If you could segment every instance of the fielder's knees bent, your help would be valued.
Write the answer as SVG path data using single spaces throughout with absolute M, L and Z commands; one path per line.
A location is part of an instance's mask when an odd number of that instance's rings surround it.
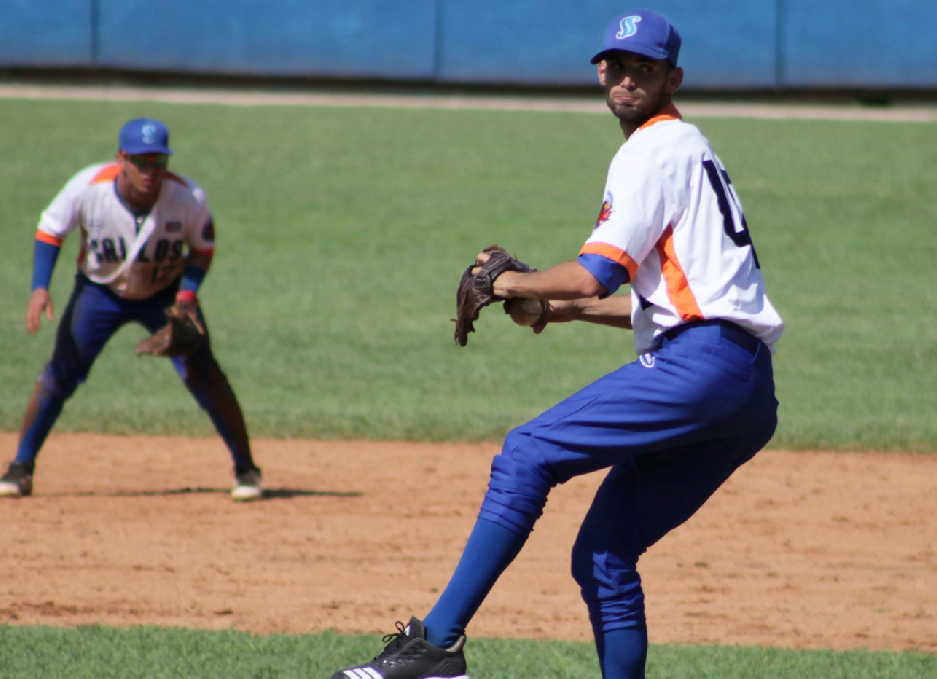
M 80 383 L 83 381 L 83 377 L 78 376 L 67 378 L 57 378 L 52 370 L 51 366 L 47 366 L 40 375 L 37 381 L 37 387 L 41 394 L 43 400 L 48 399 L 63 402 L 69 398 L 75 391 Z

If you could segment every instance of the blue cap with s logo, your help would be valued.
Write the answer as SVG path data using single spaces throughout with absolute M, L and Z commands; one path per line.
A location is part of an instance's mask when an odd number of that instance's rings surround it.
M 152 154 L 164 154 L 169 155 L 173 153 L 168 146 L 169 140 L 169 132 L 167 126 L 159 120 L 144 118 L 129 120 L 121 129 L 119 135 L 119 149 L 133 155 Z
M 612 21 L 604 35 L 601 50 L 591 58 L 591 63 L 596 64 L 610 51 L 627 51 L 643 55 L 655 59 L 664 59 L 676 66 L 682 41 L 678 32 L 666 17 L 648 9 L 637 9 L 625 13 Z

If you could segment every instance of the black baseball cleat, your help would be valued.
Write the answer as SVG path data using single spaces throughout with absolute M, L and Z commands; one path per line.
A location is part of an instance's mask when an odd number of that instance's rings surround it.
M 468 679 L 467 668 L 463 652 L 466 636 L 462 636 L 450 647 L 445 649 L 434 646 L 425 640 L 425 630 L 421 620 L 413 617 L 405 628 L 401 621 L 396 622 L 397 632 L 384 636 L 383 640 L 386 644 L 384 650 L 367 664 L 347 668 L 339 671 L 332 675 L 331 679 Z
M 9 466 L 7 471 L 0 479 L 0 497 L 22 497 L 29 496 L 32 491 L 32 481 L 34 469 L 32 463 L 22 463 L 12 462 Z

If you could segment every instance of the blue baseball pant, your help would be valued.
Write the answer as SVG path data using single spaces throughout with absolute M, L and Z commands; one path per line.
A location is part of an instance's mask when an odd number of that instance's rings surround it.
M 777 422 L 772 364 L 769 348 L 738 327 L 718 320 L 686 324 L 662 339 L 657 349 L 601 378 L 507 435 L 500 454 L 493 459 L 489 485 L 477 522 L 455 574 L 425 622 L 432 638 L 448 643 L 461 632 L 496 579 L 515 556 L 541 514 L 551 487 L 579 475 L 610 468 L 580 528 L 572 553 L 572 573 L 586 602 L 606 677 L 643 677 L 643 659 L 646 648 L 644 597 L 636 564 L 641 554 L 668 532 L 688 519 L 738 467 L 757 453 L 772 438 Z M 630 656 L 618 666 L 602 649 L 632 629 Z
M 173 304 L 176 288 L 171 286 L 153 297 L 143 300 L 123 300 L 105 286 L 96 284 L 78 272 L 73 291 L 58 327 L 56 341 L 52 357 L 39 376 L 38 391 L 39 397 L 33 412 L 28 412 L 16 457 L 16 462 L 33 463 L 45 439 L 60 414 L 65 402 L 86 379 L 99 353 L 117 330 L 128 322 L 140 322 L 150 333 L 154 332 L 166 322 L 164 309 Z M 253 466 L 243 415 L 226 378 L 207 343 L 192 356 L 171 358 L 174 368 L 202 408 L 206 410 L 230 451 L 236 472 L 250 470 Z

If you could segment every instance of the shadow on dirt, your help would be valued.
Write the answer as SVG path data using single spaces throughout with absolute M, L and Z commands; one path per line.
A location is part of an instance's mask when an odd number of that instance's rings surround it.
M 231 488 L 193 487 L 184 487 L 171 489 L 153 490 L 84 491 L 64 493 L 42 494 L 47 497 L 53 496 L 60 497 L 131 497 L 168 496 L 198 494 L 229 494 Z M 296 497 L 324 496 L 331 497 L 360 497 L 362 492 L 346 492 L 288 488 L 264 488 L 262 499 L 290 499 Z

